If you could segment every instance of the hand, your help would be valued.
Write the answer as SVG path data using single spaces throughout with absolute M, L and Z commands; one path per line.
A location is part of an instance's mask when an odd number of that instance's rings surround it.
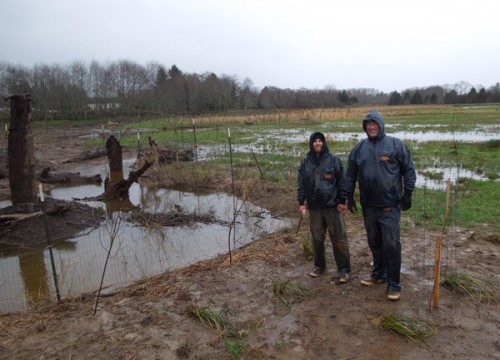
M 338 212 L 342 212 L 345 211 L 346 207 L 346 205 L 344 204 L 338 204 L 336 209 L 337 209 Z
M 303 214 L 301 215 L 305 215 L 307 211 L 307 209 L 305 205 L 300 205 L 299 207 L 299 211 Z
M 402 198 L 401 205 L 402 211 L 405 211 L 411 208 L 412 204 L 412 192 L 408 190 L 405 190 Z
M 347 200 L 347 207 L 350 212 L 354 214 L 356 214 L 358 210 L 356 204 L 356 203 L 353 196 L 349 196 Z

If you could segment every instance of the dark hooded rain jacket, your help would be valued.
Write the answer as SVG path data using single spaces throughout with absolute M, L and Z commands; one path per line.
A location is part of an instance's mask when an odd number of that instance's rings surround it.
M 330 152 L 328 148 L 325 136 L 318 132 L 311 135 L 309 142 L 310 150 L 305 158 L 301 162 L 298 174 L 298 186 L 297 193 L 299 205 L 303 205 L 306 201 L 308 209 L 314 209 L 335 207 L 340 203 L 345 203 L 346 196 L 345 185 L 345 177 L 344 168 L 340 158 Z M 318 137 L 323 140 L 323 150 L 318 158 L 315 154 L 313 144 L 314 139 Z
M 370 111 L 363 121 L 363 128 L 366 133 L 366 124 L 370 121 L 376 121 L 380 129 L 376 139 L 367 138 L 358 143 L 352 150 L 348 158 L 348 166 L 346 174 L 346 191 L 349 196 L 353 195 L 357 181 L 359 182 L 360 200 L 362 206 L 379 207 L 395 207 L 399 205 L 403 194 L 403 190 L 413 191 L 416 180 L 416 174 L 412 157 L 407 145 L 400 139 L 385 135 L 385 125 L 379 111 Z

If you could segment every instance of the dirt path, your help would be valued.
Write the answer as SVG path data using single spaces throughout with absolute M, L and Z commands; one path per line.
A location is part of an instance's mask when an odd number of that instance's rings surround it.
M 307 219 L 296 234 L 295 228 L 269 236 L 233 253 L 231 264 L 227 255 L 153 278 L 108 297 L 102 298 L 94 316 L 95 297 L 62 301 L 59 305 L 45 305 L 22 314 L 0 316 L 0 359 L 304 359 L 500 359 L 500 314 L 498 303 L 476 302 L 471 298 L 441 288 L 439 309 L 430 308 L 433 278 L 433 252 L 436 235 L 416 227 L 408 227 L 402 234 L 403 247 L 402 298 L 398 303 L 386 300 L 384 285 L 367 288 L 360 285 L 358 280 L 370 270 L 370 256 L 360 215 L 345 214 L 351 251 L 353 272 L 350 283 L 339 285 L 331 283 L 335 268 L 331 254 L 328 260 L 328 273 L 316 279 L 308 277 L 313 262 L 302 251 L 302 242 L 309 237 Z M 499 245 L 472 239 L 469 231 L 457 229 L 445 237 L 444 255 L 447 259 L 443 271 L 466 271 L 481 277 L 499 279 Z M 397 313 L 428 321 L 436 327 L 437 333 L 422 340 L 414 340 L 380 328 L 380 319 L 392 313 Z M 293 188 L 274 190 L 264 185 L 253 194 L 253 202 L 277 212 L 290 211 L 297 207 Z M 187 311 L 192 306 L 209 306 L 224 312 L 236 327 L 233 337 L 223 336 L 215 329 L 205 326 Z M 274 295 L 272 282 L 277 279 L 294 281 L 310 289 L 314 296 L 293 300 L 288 307 Z M 47 150 L 46 160 L 57 161 L 67 157 L 68 152 L 53 157 L 48 153 L 78 146 L 55 141 L 59 145 Z M 232 357 L 226 347 L 236 350 L 242 345 L 239 355 Z M 68 141 L 63 133 L 58 139 Z

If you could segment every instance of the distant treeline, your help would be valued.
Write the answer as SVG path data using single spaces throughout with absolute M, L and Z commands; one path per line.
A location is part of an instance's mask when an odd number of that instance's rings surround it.
M 89 64 L 77 61 L 67 65 L 51 64 L 39 64 L 29 67 L 0 62 L 0 93 L 4 99 L 7 95 L 30 93 L 33 100 L 33 111 L 38 119 L 97 119 L 101 118 L 198 114 L 232 111 L 327 108 L 354 105 L 448 104 L 500 102 L 500 83 L 487 89 L 482 87 L 478 89 L 466 82 L 450 85 L 415 88 L 387 93 L 374 89 L 337 89 L 333 87 L 322 89 L 284 89 L 268 86 L 258 90 L 249 78 L 240 82 L 236 77 L 227 75 L 184 73 L 175 64 L 169 68 L 154 62 L 142 65 L 126 60 L 103 64 L 94 61 Z M 7 103 L 0 105 L 0 117 L 7 118 Z

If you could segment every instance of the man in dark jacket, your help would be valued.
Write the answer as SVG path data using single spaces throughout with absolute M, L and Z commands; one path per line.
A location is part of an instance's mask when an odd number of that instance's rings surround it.
M 308 209 L 310 220 L 310 230 L 313 238 L 314 268 L 309 276 L 316 277 L 322 274 L 326 270 L 325 251 L 325 245 L 326 229 L 328 231 L 333 248 L 333 252 L 339 276 L 338 283 L 345 283 L 349 280 L 350 266 L 350 260 L 349 249 L 342 212 L 346 207 L 345 177 L 343 165 L 339 157 L 329 151 L 324 133 L 316 132 L 310 136 L 309 144 L 310 150 L 301 163 L 298 174 L 298 188 L 297 193 L 300 211 L 304 214 Z
M 401 140 L 385 135 L 385 127 L 381 114 L 375 110 L 371 110 L 363 120 L 363 128 L 368 137 L 357 144 L 352 150 L 348 158 L 348 167 L 346 177 L 346 187 L 349 211 L 353 213 L 357 212 L 354 194 L 357 180 L 359 184 L 360 199 L 368 242 L 373 258 L 373 263 L 370 276 L 361 280 L 362 284 L 368 286 L 387 282 L 387 298 L 391 300 L 399 300 L 401 289 L 400 279 L 401 259 L 400 224 L 401 212 L 409 209 L 412 204 L 412 194 L 416 180 L 416 174 L 411 154 L 407 146 Z

